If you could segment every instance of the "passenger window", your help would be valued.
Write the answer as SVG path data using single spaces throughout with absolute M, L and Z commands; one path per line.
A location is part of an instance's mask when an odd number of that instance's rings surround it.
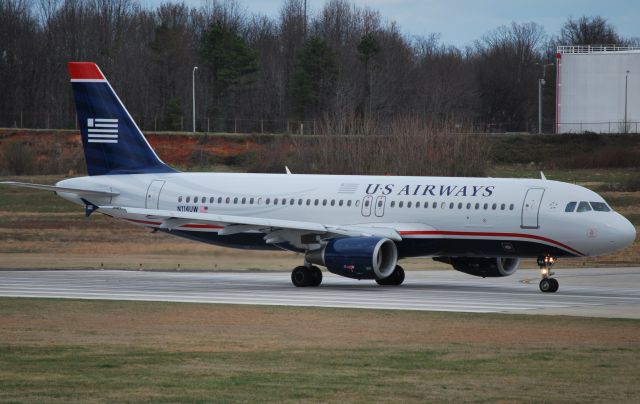
M 495 204 L 494 202 L 492 205 L 492 210 L 496 210 L 497 206 L 496 202 Z
M 411 208 L 412 204 L 412 202 L 410 201 L 408 202 L 407 203 L 407 207 L 410 208 Z
M 323 206 L 326 206 L 327 205 L 327 201 L 325 198 L 322 203 Z
M 590 202 L 591 206 L 592 207 L 594 211 L 607 212 L 611 211 L 610 210 L 610 208 L 605 204 L 607 203 L 599 202 Z
M 339 204 L 338 202 L 339 206 L 343 206 L 343 200 L 339 200 Z
M 206 197 L 202 196 L 204 197 L 201 197 L 201 203 L 206 203 Z
M 225 201 L 226 204 L 229 204 L 231 200 L 230 197 L 227 197 Z
M 183 200 L 182 196 L 179 196 L 178 201 L 179 203 L 182 202 L 182 198 Z
M 238 197 L 235 197 L 233 201 L 234 204 L 237 204 L 238 202 Z
M 479 210 L 480 206 L 480 204 L 478 203 L 475 204 L 475 209 L 478 210 Z
M 186 203 L 189 203 L 190 201 L 190 196 L 187 196 L 186 199 Z
M 454 203 L 452 202 L 450 202 L 449 208 L 452 209 L 454 208 Z
M 274 198 L 274 205 L 278 205 L 278 199 L 276 198 Z
M 420 202 L 419 201 L 417 202 L 416 203 L 415 207 L 418 208 L 420 207 Z
M 306 204 L 308 207 L 311 203 L 311 200 L 309 199 L 307 199 Z
M 398 205 L 399 208 L 402 208 L 403 206 L 403 201 L 400 201 Z
M 424 205 L 424 207 L 425 209 L 429 207 L 429 202 L 425 202 Z
M 574 202 L 570 202 L 566 205 L 565 212 L 572 212 L 574 211 L 577 204 L 577 202 L 573 201 Z
M 471 208 L 471 203 L 467 203 L 466 208 L 468 210 L 472 209 Z
M 315 199 L 314 201 L 314 205 L 317 206 L 319 205 L 319 199 Z
M 483 205 L 483 209 L 486 210 L 488 209 L 488 203 L 486 203 Z
M 197 196 L 195 197 L 194 198 L 194 203 L 197 203 L 199 199 Z
M 381 199 L 380 201 L 379 199 L 378 203 L 378 207 L 382 207 L 383 204 Z
M 335 206 L 335 200 L 332 199 L 330 203 L 331 206 Z
M 446 207 L 446 203 L 444 202 L 442 202 L 440 207 L 443 209 L 447 208 Z
M 458 204 L 458 209 L 462 209 L 463 204 L 460 202 Z
M 246 197 L 243 197 L 241 201 L 242 204 L 245 204 L 246 202 Z
M 347 206 L 350 207 L 352 203 L 352 201 L 351 200 L 347 200 Z
M 303 199 L 298 199 L 298 205 L 302 205 L 303 203 Z
M 432 207 L 434 209 L 438 208 L 437 207 L 437 202 L 433 202 Z
M 249 202 L 250 204 L 254 204 L 254 198 L 252 198 L 254 197 L 250 198 Z
M 222 203 L 222 199 L 224 198 L 220 197 L 218 199 L 218 204 L 221 204 Z
M 504 204 L 505 203 L 501 204 L 500 208 L 501 210 L 505 210 L 506 205 Z
M 395 206 L 395 201 L 391 201 L 390 206 L 392 208 L 396 207 Z
M 270 203 L 270 198 L 267 198 L 265 202 L 266 205 L 269 205 Z
M 295 203 L 295 199 L 291 198 L 293 199 L 290 199 L 290 205 L 294 205 Z
M 209 199 L 209 203 L 212 204 L 214 203 L 214 197 L 210 197 Z
M 360 203 L 360 200 L 356 200 L 355 203 L 355 207 L 359 207 Z
M 577 212 L 584 212 L 591 211 L 591 208 L 588 202 L 582 201 L 578 204 Z
M 509 209 L 509 210 L 513 211 L 514 209 L 514 204 L 510 204 Z

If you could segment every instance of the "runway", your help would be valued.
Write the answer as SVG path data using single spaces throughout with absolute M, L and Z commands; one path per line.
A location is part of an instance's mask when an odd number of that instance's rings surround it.
M 520 270 L 515 275 L 504 278 L 476 278 L 450 270 L 408 271 L 404 285 L 397 287 L 380 287 L 372 281 L 358 281 L 336 276 L 325 271 L 322 285 L 317 288 L 295 288 L 290 281 L 290 274 L 283 272 L 266 273 L 262 272 L 174 272 L 95 270 L 91 271 L 39 271 L 17 270 L 0 271 L 0 296 L 153 301 L 204 303 L 325 307 L 490 313 L 548 314 L 627 318 L 640 319 L 640 267 L 632 268 L 562 269 L 556 271 L 561 288 L 556 294 L 541 293 L 538 289 L 538 270 Z

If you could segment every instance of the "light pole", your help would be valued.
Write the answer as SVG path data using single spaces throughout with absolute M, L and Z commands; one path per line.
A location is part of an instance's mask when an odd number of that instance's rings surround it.
M 538 134 L 542 134 L 542 88 L 546 83 L 545 79 L 544 78 L 546 74 L 546 69 L 548 66 L 552 66 L 555 64 L 551 63 L 550 64 L 546 64 L 542 66 L 543 68 L 543 78 L 538 79 Z
M 193 67 L 192 76 L 192 104 L 193 123 L 192 128 L 192 130 L 195 134 L 196 130 L 196 112 L 195 91 L 195 73 L 198 68 L 199 67 L 195 66 Z
M 624 133 L 626 134 L 628 131 L 627 115 L 628 95 L 628 78 L 630 71 L 626 69 L 625 84 L 625 99 L 624 120 Z

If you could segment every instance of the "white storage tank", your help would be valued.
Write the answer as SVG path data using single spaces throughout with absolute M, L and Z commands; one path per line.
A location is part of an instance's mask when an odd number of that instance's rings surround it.
M 557 50 L 556 111 L 556 133 L 582 133 L 586 132 L 607 133 L 640 133 L 640 47 L 616 46 L 559 46 Z

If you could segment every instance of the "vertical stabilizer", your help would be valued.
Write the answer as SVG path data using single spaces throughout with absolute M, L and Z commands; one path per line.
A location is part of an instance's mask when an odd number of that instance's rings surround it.
M 69 62 L 68 67 L 74 95 L 86 162 L 89 175 L 155 173 L 174 172 L 174 170 L 161 161 L 149 144 L 136 124 L 99 68 L 95 63 L 87 62 Z

